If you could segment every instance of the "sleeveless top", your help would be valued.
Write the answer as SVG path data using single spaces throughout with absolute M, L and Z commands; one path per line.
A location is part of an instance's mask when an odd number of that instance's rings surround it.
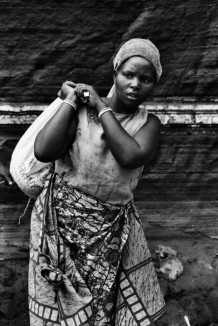
M 105 138 L 104 131 L 95 111 L 83 106 L 78 112 L 78 125 L 75 139 L 71 147 L 66 154 L 55 162 L 55 170 L 58 174 L 68 185 L 78 189 L 99 199 L 114 204 L 125 204 L 134 198 L 132 192 L 135 188 L 144 167 L 133 169 L 123 168 L 116 160 L 112 154 L 108 146 Z M 145 107 L 140 107 L 134 114 L 122 114 L 113 112 L 115 116 L 125 130 L 132 136 L 146 123 L 148 114 Z

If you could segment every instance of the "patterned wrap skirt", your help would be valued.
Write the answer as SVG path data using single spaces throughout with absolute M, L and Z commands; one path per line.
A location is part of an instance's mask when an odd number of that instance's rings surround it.
M 164 313 L 165 305 L 151 257 L 140 221 L 132 202 L 123 206 L 113 205 L 100 201 L 95 198 L 65 184 L 57 174 L 53 174 L 46 182 L 43 190 L 37 199 L 33 209 L 31 221 L 30 253 L 29 274 L 29 300 L 30 326 L 141 326 L 152 325 L 154 321 Z

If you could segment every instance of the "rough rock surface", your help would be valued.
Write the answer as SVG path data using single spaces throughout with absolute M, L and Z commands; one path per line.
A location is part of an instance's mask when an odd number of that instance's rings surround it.
M 0 21 L 1 40 L 0 45 L 0 101 L 19 102 L 25 101 L 36 102 L 50 102 L 56 95 L 57 91 L 64 80 L 72 79 L 94 84 L 102 93 L 106 93 L 112 82 L 112 59 L 114 52 L 122 42 L 132 37 L 143 37 L 151 39 L 160 49 L 164 73 L 159 85 L 153 94 L 159 97 L 186 96 L 200 99 L 205 97 L 209 99 L 217 95 L 218 79 L 218 43 L 217 39 L 218 5 L 217 0 L 199 1 L 193 0 L 175 1 L 161 0 L 154 1 L 148 0 L 123 0 L 91 1 L 84 0 L 78 1 L 26 1 L 20 0 L 12 1 L 6 0 L 1 2 Z

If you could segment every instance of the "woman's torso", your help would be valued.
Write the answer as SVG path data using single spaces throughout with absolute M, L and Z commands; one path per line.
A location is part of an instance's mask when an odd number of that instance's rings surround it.
M 125 204 L 133 198 L 132 192 L 135 188 L 144 167 L 133 169 L 126 169 L 119 165 L 119 164 L 113 156 L 107 144 L 102 126 L 95 111 L 91 110 L 84 106 L 79 110 L 78 119 L 78 125 L 75 140 L 68 152 L 63 157 L 56 161 L 55 168 L 56 171 L 68 185 L 79 189 L 101 200 L 114 204 Z M 138 109 L 136 113 L 132 114 L 122 114 L 114 113 L 116 117 L 125 130 L 132 136 L 147 122 L 147 110 L 143 107 Z

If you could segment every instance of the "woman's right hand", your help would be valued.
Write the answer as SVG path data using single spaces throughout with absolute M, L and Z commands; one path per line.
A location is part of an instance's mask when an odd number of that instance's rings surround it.
M 62 86 L 57 95 L 58 95 L 62 100 L 67 99 L 74 102 L 74 103 L 78 104 L 79 99 L 75 92 L 75 83 L 74 83 L 70 81 L 67 81 L 63 83 Z

